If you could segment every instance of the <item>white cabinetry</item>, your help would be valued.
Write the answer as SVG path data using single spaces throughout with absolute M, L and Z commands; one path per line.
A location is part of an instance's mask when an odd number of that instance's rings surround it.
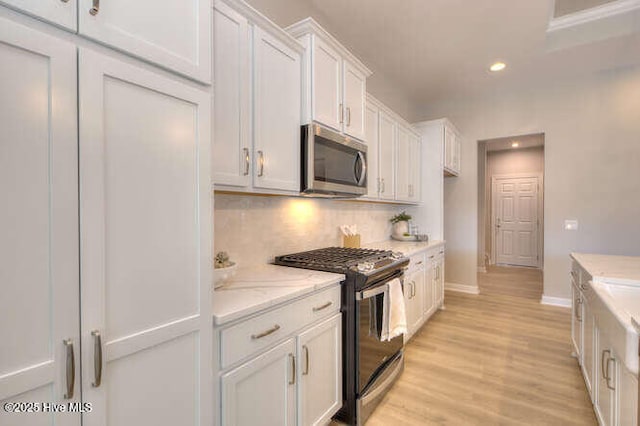
M 82 35 L 149 61 L 200 81 L 207 83 L 211 81 L 211 0 L 174 1 L 170 0 L 138 0 L 134 1 L 94 0 L 78 0 L 78 32 Z
M 432 261 L 433 277 L 433 293 L 434 309 L 442 309 L 444 306 L 444 249 L 439 249 L 429 256 L 430 261 Z
M 310 17 L 288 27 L 287 31 L 300 41 L 305 46 L 303 86 L 303 122 L 317 121 L 345 134 L 361 140 L 365 140 L 366 79 L 372 72 Z
M 0 265 L 3 294 L 0 298 L 0 339 L 2 346 L 0 361 L 0 402 L 29 402 L 44 401 L 60 404 L 80 401 L 80 363 L 78 227 L 76 52 L 74 45 L 0 18 L 0 126 L 3 135 L 0 144 L 0 195 L 2 202 L 0 213 Z M 80 426 L 80 416 L 67 413 L 25 414 L 27 421 L 68 426 Z M 0 425 L 18 424 L 20 414 L 6 412 L 0 408 Z M 75 358 L 75 384 L 66 377 L 67 356 Z
M 583 296 L 578 287 L 578 283 L 572 279 L 572 312 L 573 312 L 571 321 L 572 325 L 571 331 L 572 329 L 571 337 L 574 353 L 580 365 L 582 364 L 583 329 L 582 325 L 583 309 L 582 310 Z
M 422 154 L 421 139 L 418 133 L 407 123 L 370 95 L 368 95 L 366 110 L 366 142 L 368 149 L 368 192 L 365 198 L 387 201 L 395 201 L 408 204 L 418 204 L 421 200 L 421 160 Z
M 224 425 L 306 425 L 327 423 L 342 405 L 342 317 L 340 311 L 340 286 L 334 286 L 298 300 L 223 327 L 215 332 L 222 348 L 221 355 L 217 362 L 222 370 L 220 377 L 221 409 L 219 421 Z
M 423 130 L 423 137 L 429 137 L 429 146 L 438 146 L 438 150 L 441 155 L 440 159 L 441 163 L 441 172 L 446 176 L 457 176 L 460 172 L 460 148 L 461 138 L 460 134 L 452 123 L 448 119 L 444 118 L 443 119 L 433 120 L 419 123 L 419 127 Z M 436 150 L 432 150 L 434 153 Z
M 298 193 L 300 189 L 300 142 L 301 56 L 303 47 L 287 34 L 243 3 L 216 1 L 214 11 L 214 133 L 212 155 L 213 181 L 217 189 L 247 192 L 280 193 Z
M 20 11 L 60 26 L 72 31 L 76 31 L 77 13 L 77 0 L 0 0 L 0 4 L 3 4 Z
M 599 365 L 599 372 L 596 384 L 596 400 L 595 407 L 598 418 L 602 426 L 609 426 L 618 424 L 616 417 L 616 399 L 617 395 L 616 388 L 618 384 L 618 376 L 619 370 L 617 357 L 611 346 L 605 333 L 597 328 L 597 341 L 596 352 Z

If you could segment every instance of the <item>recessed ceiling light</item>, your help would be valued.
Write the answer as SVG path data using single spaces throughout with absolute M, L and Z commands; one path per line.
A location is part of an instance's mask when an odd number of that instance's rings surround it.
M 515 148 L 519 147 L 519 142 L 515 141 L 517 142 L 512 142 L 511 146 L 513 147 L 511 148 Z
M 505 69 L 506 65 L 505 63 L 501 62 L 497 62 L 493 64 L 492 64 L 489 69 L 493 72 L 497 72 L 502 70 Z

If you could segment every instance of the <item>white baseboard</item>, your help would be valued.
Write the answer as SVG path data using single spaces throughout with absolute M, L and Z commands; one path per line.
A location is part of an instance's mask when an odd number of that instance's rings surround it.
M 453 283 L 445 282 L 445 290 L 465 293 L 477 295 L 479 294 L 479 290 L 477 286 L 475 286 Z
M 570 308 L 572 304 L 571 299 L 567 298 L 563 298 L 553 297 L 543 295 L 540 303 L 546 305 L 556 306 Z
M 481 273 L 487 273 L 487 270 L 485 266 L 478 266 L 477 269 L 478 272 Z

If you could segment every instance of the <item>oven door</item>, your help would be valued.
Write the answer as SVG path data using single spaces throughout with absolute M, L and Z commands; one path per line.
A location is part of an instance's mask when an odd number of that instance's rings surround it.
M 308 194 L 331 194 L 357 196 L 367 193 L 367 166 L 366 161 L 367 146 L 356 141 L 325 128 L 317 124 L 303 126 L 302 152 L 303 156 L 302 163 L 302 192 Z
M 362 395 L 375 380 L 385 369 L 403 347 L 403 335 L 398 336 L 388 341 L 380 341 L 380 334 L 382 327 L 383 310 L 385 297 L 388 297 L 388 283 L 390 279 L 386 279 L 361 291 L 357 294 L 358 330 L 358 395 Z M 403 274 L 392 277 L 403 279 Z

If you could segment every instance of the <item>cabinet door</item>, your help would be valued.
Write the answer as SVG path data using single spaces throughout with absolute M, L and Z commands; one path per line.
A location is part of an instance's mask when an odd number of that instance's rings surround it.
M 211 421 L 212 364 L 211 347 L 211 208 L 209 163 L 210 129 L 210 98 L 207 92 L 81 48 L 79 57 L 80 147 L 81 292 L 83 375 L 83 400 L 93 402 L 93 412 L 83 418 L 86 426 L 135 424 L 172 425 L 209 425 Z
M 250 104 L 251 98 L 250 49 L 250 33 L 247 19 L 222 2 L 216 2 L 214 13 L 214 92 L 213 101 L 214 117 L 212 151 L 212 173 L 213 183 L 244 187 L 249 186 L 251 182 L 251 173 Z
M 63 27 L 73 31 L 76 31 L 77 0 L 0 0 L 0 4 L 3 4 L 9 7 Z
M 436 309 L 443 307 L 444 303 L 444 263 L 441 258 L 434 263 L 434 278 L 435 282 L 434 289 L 434 304 Z
M 603 331 L 597 328 L 597 360 L 596 358 L 598 372 L 596 398 L 596 405 L 595 403 L 596 413 L 602 426 L 615 425 L 615 392 L 617 373 L 617 363 L 606 335 Z
M 80 34 L 187 76 L 206 83 L 211 82 L 211 0 L 178 1 L 170 0 L 77 0 L 79 4 L 78 11 L 78 29 Z
M 271 426 L 293 426 L 296 422 L 296 372 L 295 343 L 292 338 L 222 376 L 221 383 L 221 425 L 226 426 L 252 426 L 256 425 Z
M 299 425 L 319 425 L 328 423 L 331 418 L 342 406 L 342 314 L 336 314 L 335 316 L 303 333 L 298 338 L 298 353 L 300 377 L 299 400 Z
M 572 287 L 572 321 L 571 319 L 572 329 L 571 338 L 574 351 L 579 364 L 582 365 L 582 335 L 583 337 L 582 328 L 582 297 L 581 293 L 577 287 L 576 283 L 572 280 L 571 289 Z
M 313 37 L 312 44 L 312 113 L 313 119 L 338 131 L 342 131 L 343 123 L 342 86 L 341 88 L 342 76 L 342 59 L 338 53 L 317 37 Z
M 618 424 L 622 426 L 635 426 L 639 423 L 637 422 L 638 408 L 638 377 L 625 368 L 621 366 L 619 375 L 620 381 L 618 396 L 619 396 L 618 407 L 619 416 L 618 419 Z
M 421 198 L 421 143 L 420 138 L 411 133 L 409 135 L 409 162 L 410 166 L 409 185 L 409 201 L 415 202 L 419 202 Z
M 300 135 L 301 113 L 301 55 L 294 51 L 266 32 L 257 27 L 254 30 L 254 65 L 255 71 L 254 82 L 255 86 L 254 103 L 254 156 L 255 160 L 254 187 L 281 190 L 296 192 L 300 192 Z
M 595 324 L 593 314 L 586 298 L 583 298 L 583 333 L 582 370 L 586 386 L 593 402 L 594 400 L 594 392 L 593 387 L 595 370 L 594 365 L 595 337 Z
M 378 156 L 379 142 L 379 115 L 377 108 L 371 105 L 367 105 L 366 110 L 366 132 L 365 139 L 367 146 L 367 181 L 368 191 L 366 197 L 375 199 L 378 198 L 378 193 L 380 186 L 378 172 L 379 154 Z
M 394 176 L 397 129 L 397 125 L 395 121 L 385 113 L 381 111 L 379 117 L 380 122 L 379 139 L 379 159 L 380 199 L 391 200 L 395 199 L 395 181 Z
M 434 268 L 432 262 L 427 262 L 424 273 L 425 281 L 423 300 L 424 300 L 423 305 L 424 314 L 425 318 L 429 318 L 435 309 L 435 289 Z
M 444 128 L 444 161 L 443 159 L 444 168 L 451 172 L 455 171 L 454 170 L 454 162 L 455 138 L 455 134 L 453 130 L 449 127 L 445 125 Z
M 0 144 L 0 236 L 0 282 L 2 287 L 0 333 L 0 402 L 51 402 L 59 404 L 80 401 L 79 370 L 80 361 L 79 316 L 77 161 L 76 52 L 73 45 L 0 18 L 0 126 L 2 133 Z M 0 425 L 43 424 L 80 425 L 80 416 L 66 413 L 15 414 L 0 409 Z M 67 351 L 75 357 L 75 386 L 67 399 L 66 361 Z
M 411 168 L 410 149 L 409 134 L 407 130 L 401 126 L 398 126 L 397 133 L 397 142 L 396 173 L 396 200 L 403 201 L 410 201 L 410 182 Z
M 365 111 L 366 89 L 366 76 L 345 60 L 344 63 L 344 115 L 344 132 L 353 137 L 363 140 L 365 139 Z
M 407 322 L 407 327 L 411 337 L 421 326 L 423 322 L 424 316 L 425 273 L 424 269 L 419 269 L 406 277 L 404 282 L 405 296 L 405 303 Z
M 461 140 L 458 135 L 454 133 L 454 147 L 452 155 L 453 155 L 452 164 L 452 168 L 456 175 L 459 175 L 461 168 L 460 152 L 461 150 Z

